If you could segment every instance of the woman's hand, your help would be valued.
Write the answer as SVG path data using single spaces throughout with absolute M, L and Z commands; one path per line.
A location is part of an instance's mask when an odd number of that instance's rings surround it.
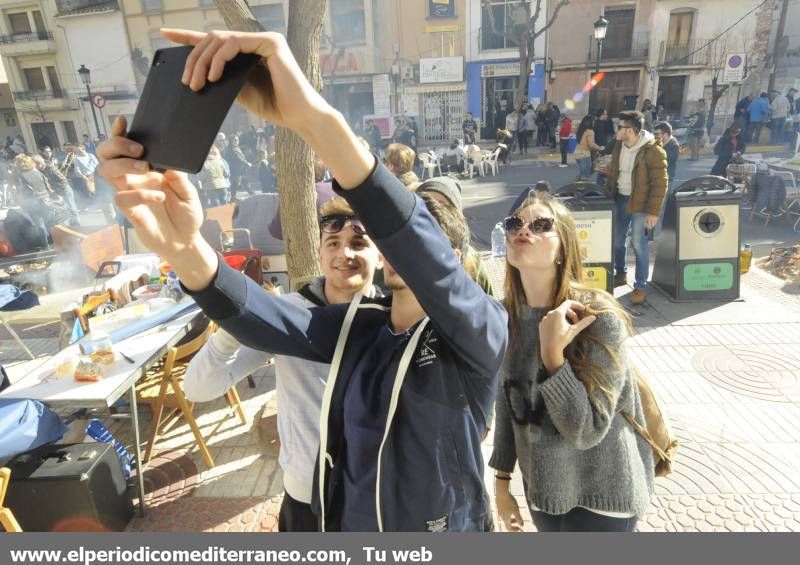
M 148 162 L 137 160 L 143 150 L 141 146 L 125 137 L 126 123 L 125 118 L 119 116 L 112 126 L 111 137 L 97 148 L 101 163 L 97 171 L 114 186 L 117 192 L 115 199 L 116 204 L 132 224 L 143 244 L 169 262 L 189 290 L 201 290 L 210 284 L 217 269 L 217 256 L 198 232 L 204 217 L 197 192 L 184 174 L 173 171 L 162 173 L 148 171 Z
M 564 363 L 564 350 L 574 339 L 580 333 L 595 321 L 596 316 L 592 315 L 583 316 L 587 306 L 572 300 L 566 300 L 555 309 L 547 313 L 539 323 L 540 351 L 545 368 L 551 376 L 558 371 Z
M 509 481 L 495 479 L 496 484 L 495 501 L 497 506 L 498 514 L 502 521 L 506 531 L 511 532 L 521 532 L 523 523 L 518 504 L 515 498 L 510 494 L 508 486 Z

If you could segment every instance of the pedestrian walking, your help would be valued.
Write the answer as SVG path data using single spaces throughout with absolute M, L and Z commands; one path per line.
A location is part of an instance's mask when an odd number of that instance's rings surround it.
M 792 107 L 789 97 L 778 92 L 776 92 L 773 100 L 770 106 L 771 114 L 771 143 L 774 145 L 782 145 L 785 141 L 785 136 L 786 122 Z
M 592 114 L 587 114 L 580 122 L 577 133 L 578 144 L 575 152 L 575 156 L 579 169 L 578 181 L 586 181 L 590 178 L 592 171 L 593 156 L 598 152 L 604 150 L 603 146 L 595 143 L 595 135 L 594 128 L 595 116 Z
M 711 170 L 710 175 L 726 177 L 726 170 L 732 159 L 740 157 L 746 151 L 746 144 L 742 135 L 742 130 L 736 123 L 728 128 L 716 143 L 714 149 L 714 153 L 718 158 Z
M 699 160 L 701 143 L 705 135 L 706 115 L 705 103 L 703 99 L 699 99 L 695 106 L 695 112 L 689 117 L 689 136 L 691 151 L 691 161 L 695 161 Z
M 754 144 L 759 144 L 763 126 L 769 121 L 771 111 L 767 92 L 762 92 L 758 98 L 752 101 L 748 108 L 749 120 L 748 133 L 747 137 L 748 141 Z
M 533 126 L 533 112 L 523 107 L 520 111 L 518 123 L 518 131 L 517 129 L 519 152 L 520 155 L 528 153 L 529 134 Z
M 225 159 L 230 167 L 230 182 L 231 200 L 236 201 L 238 192 L 243 189 L 249 194 L 255 194 L 248 180 L 249 172 L 252 166 L 244 154 L 240 142 L 239 135 L 234 135 L 230 137 L 229 144 L 224 154 Z
M 572 120 L 565 114 L 561 114 L 559 118 L 558 126 L 558 135 L 560 148 L 561 158 L 560 168 L 566 168 L 568 165 L 567 160 L 569 139 L 572 134 L 572 126 L 573 128 Z

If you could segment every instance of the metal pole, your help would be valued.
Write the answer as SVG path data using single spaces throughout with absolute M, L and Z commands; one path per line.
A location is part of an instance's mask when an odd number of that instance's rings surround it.
M 603 42 L 602 40 L 597 40 L 596 66 L 596 74 L 600 72 L 600 61 Z
M 99 124 L 95 110 L 94 105 L 92 101 L 90 88 L 89 84 L 86 84 L 87 96 L 90 107 L 91 108 L 97 135 L 98 140 L 100 137 L 100 131 Z
M 789 0 L 783 0 L 780 17 L 773 48 L 772 63 L 768 86 L 767 92 L 771 93 L 774 89 L 778 62 L 781 58 L 783 54 L 783 39 L 788 9 Z

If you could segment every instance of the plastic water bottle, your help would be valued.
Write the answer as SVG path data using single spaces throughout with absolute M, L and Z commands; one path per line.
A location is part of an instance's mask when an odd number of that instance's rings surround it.
M 165 286 L 167 290 L 168 297 L 175 299 L 176 301 L 181 298 L 182 292 L 177 275 L 172 269 L 167 273 L 166 278 Z
M 491 233 L 491 239 L 492 257 L 504 257 L 506 254 L 506 237 L 502 222 L 498 222 L 493 229 Z

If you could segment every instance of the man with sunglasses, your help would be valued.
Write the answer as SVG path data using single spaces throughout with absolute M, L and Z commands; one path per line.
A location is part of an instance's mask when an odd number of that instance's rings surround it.
M 630 299 L 632 304 L 643 304 L 646 300 L 646 286 L 649 272 L 648 231 L 654 229 L 660 216 L 668 185 L 667 156 L 659 139 L 654 138 L 653 134 L 643 130 L 644 118 L 640 112 L 626 111 L 618 115 L 619 121 L 616 136 L 617 141 L 612 154 L 612 159 L 605 185 L 606 190 L 615 201 L 616 208 L 615 213 L 614 240 L 615 286 L 627 285 L 626 241 L 629 230 L 636 259 L 634 289 Z
M 319 449 L 319 419 L 323 395 L 330 365 L 284 355 L 275 355 L 276 392 L 280 409 L 278 413 L 278 430 L 281 441 L 279 464 L 283 472 L 284 495 L 279 514 L 278 527 L 281 532 L 319 531 L 319 522 L 311 507 L 315 460 Z M 379 251 L 348 204 L 341 197 L 335 197 L 321 206 L 319 260 L 323 275 L 284 298 L 304 308 L 322 307 L 331 304 L 349 304 L 355 295 L 360 294 L 377 298 L 383 294 L 372 282 L 376 268 L 382 268 Z M 268 363 L 271 354 L 242 345 L 229 333 L 220 328 L 190 361 L 184 380 L 184 390 L 188 399 L 194 402 L 212 401 L 220 397 L 231 387 Z
M 144 149 L 124 137 L 125 121 L 119 117 L 112 128 L 114 137 L 102 146 L 102 172 L 118 188 L 117 203 L 136 228 L 142 242 L 170 262 L 187 290 L 206 313 L 246 346 L 331 365 L 320 416 L 320 442 L 313 502 L 323 530 L 369 531 L 482 531 L 487 513 L 480 442 L 495 398 L 496 376 L 508 341 L 507 316 L 503 307 L 479 288 L 460 264 L 470 235 L 462 214 L 429 198 L 425 201 L 408 190 L 359 142 L 340 113 L 333 109 L 308 82 L 283 37 L 276 33 L 212 32 L 208 34 L 182 30 L 162 30 L 167 39 L 194 46 L 181 80 L 195 91 L 220 78 L 226 62 L 240 52 L 259 54 L 263 61 L 239 93 L 238 102 L 265 119 L 292 130 L 305 140 L 335 174 L 334 189 L 346 198 L 385 258 L 386 283 L 395 289 L 390 302 L 356 298 L 350 303 L 307 308 L 268 294 L 242 274 L 228 267 L 201 236 L 202 211 L 196 194 L 184 176 L 174 171 L 154 172 L 140 158 Z

